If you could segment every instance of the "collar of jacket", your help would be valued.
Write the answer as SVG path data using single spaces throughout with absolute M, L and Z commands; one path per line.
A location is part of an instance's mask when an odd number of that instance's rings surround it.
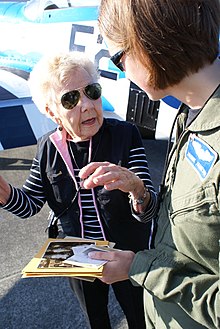
M 220 84 L 210 97 L 201 111 L 196 118 L 187 128 L 191 131 L 206 131 L 217 128 L 220 126 Z
M 65 130 L 63 129 L 61 132 L 58 128 L 54 133 L 52 133 L 49 137 L 51 141 L 55 146 L 57 150 L 60 154 L 64 161 L 71 176 L 74 178 L 74 172 L 71 159 L 69 154 L 68 147 L 66 142 L 67 134 Z
M 61 132 L 57 127 L 57 130 L 50 135 L 49 137 L 52 143 L 53 143 L 57 150 L 59 152 L 65 163 L 71 176 L 74 177 L 74 172 L 70 155 L 69 154 L 68 146 L 66 140 L 67 142 L 68 135 L 64 128 Z M 104 118 L 103 123 L 100 129 L 96 135 L 92 137 L 94 144 L 95 145 L 98 139 L 99 140 L 100 138 L 100 133 L 101 135 L 103 131 L 106 124 L 106 120 Z

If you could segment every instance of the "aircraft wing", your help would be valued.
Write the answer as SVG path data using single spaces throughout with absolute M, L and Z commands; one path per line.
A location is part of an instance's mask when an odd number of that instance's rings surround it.
M 55 124 L 53 121 L 41 114 L 32 101 L 26 80 L 25 80 L 10 72 L 4 70 L 0 70 L 0 114 L 1 118 L 0 123 L 0 150 L 23 146 L 36 144 L 38 138 L 43 134 L 50 130 L 55 128 Z
M 0 2 L 0 109 L 1 113 L 0 132 L 0 150 L 10 148 L 34 144 L 41 135 L 54 128 L 55 124 L 38 111 L 32 101 L 28 87 L 27 80 L 30 72 L 42 55 L 56 51 L 78 51 L 85 52 L 99 67 L 103 92 L 102 96 L 104 115 L 108 117 L 116 117 L 121 120 L 126 120 L 136 123 L 144 137 L 151 138 L 167 138 L 173 118 L 172 111 L 167 115 L 167 106 L 176 112 L 176 107 L 165 102 L 151 102 L 146 94 L 125 78 L 125 74 L 111 63 L 108 50 L 98 30 L 97 21 L 99 0 L 31 0 L 29 1 L 8 1 Z M 165 107 L 165 115 L 161 115 Z

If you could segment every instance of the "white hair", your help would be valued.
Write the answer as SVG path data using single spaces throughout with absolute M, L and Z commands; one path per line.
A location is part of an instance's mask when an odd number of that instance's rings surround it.
M 84 53 L 80 52 L 68 52 L 66 53 L 59 53 L 51 55 L 47 55 L 43 56 L 35 66 L 30 74 L 29 81 L 29 86 L 33 101 L 41 112 L 47 115 L 46 107 L 54 104 L 55 91 L 61 89 L 64 83 L 69 81 L 70 77 L 74 79 L 74 72 L 77 72 L 78 69 L 82 68 L 86 70 L 92 78 L 94 82 L 98 82 L 99 76 L 98 71 L 96 66 Z

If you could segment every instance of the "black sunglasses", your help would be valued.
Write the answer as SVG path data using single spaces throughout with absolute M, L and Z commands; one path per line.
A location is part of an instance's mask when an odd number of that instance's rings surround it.
M 96 100 L 99 98 L 100 98 L 102 92 L 102 88 L 100 84 L 98 83 L 95 83 L 88 85 L 85 87 L 70 91 L 61 96 L 61 103 L 64 108 L 68 110 L 72 109 L 76 106 L 79 101 L 80 97 L 80 90 L 82 90 L 85 95 L 90 99 L 92 100 Z
M 121 50 L 117 52 L 117 53 L 110 57 L 110 59 L 116 66 L 117 67 L 123 72 L 125 69 L 122 62 L 121 61 L 122 57 L 124 56 L 125 52 L 124 50 Z

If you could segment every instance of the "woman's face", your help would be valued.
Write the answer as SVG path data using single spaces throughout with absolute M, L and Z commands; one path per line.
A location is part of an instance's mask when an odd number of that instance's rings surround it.
M 88 72 L 82 68 L 78 68 L 73 74 L 68 81 L 59 92 L 56 93 L 57 102 L 55 111 L 51 110 L 55 113 L 55 121 L 65 129 L 73 139 L 75 142 L 87 140 L 96 134 L 102 125 L 103 121 L 103 114 L 101 97 L 96 100 L 89 99 L 83 92 L 83 88 L 94 82 Z M 68 92 L 75 90 L 80 88 L 80 97 L 78 102 L 76 106 L 71 109 L 67 109 L 62 106 L 61 101 L 61 96 Z

